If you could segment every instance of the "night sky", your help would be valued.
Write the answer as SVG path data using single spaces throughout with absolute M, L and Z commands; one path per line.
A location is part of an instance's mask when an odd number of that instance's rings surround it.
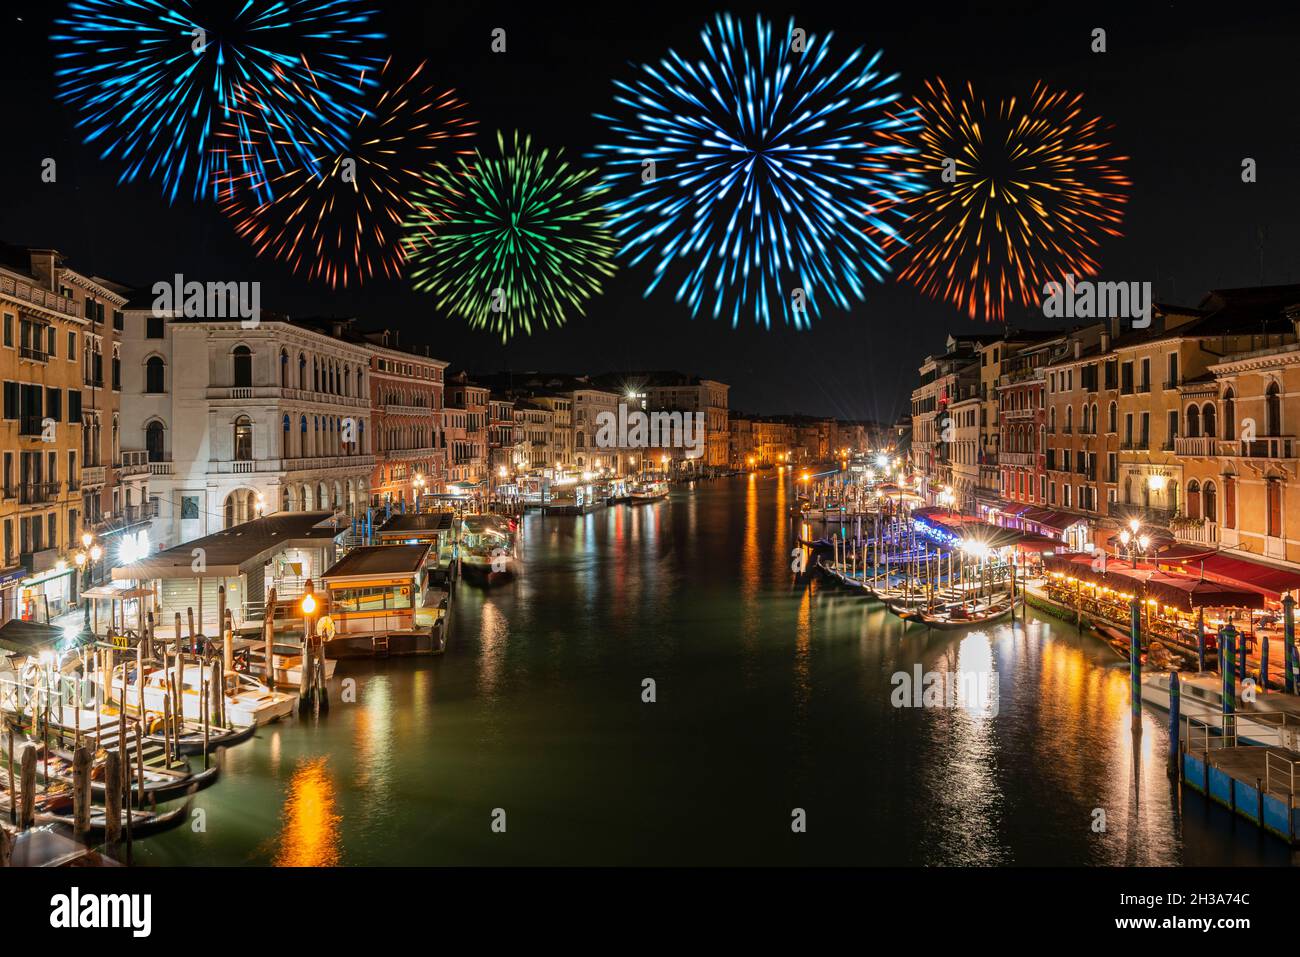
M 395 56 L 430 59 L 439 83 L 456 87 L 480 122 L 480 143 L 497 129 L 525 131 L 577 158 L 602 137 L 593 113 L 609 108 L 613 76 L 631 77 L 630 63 L 656 60 L 670 47 L 696 51 L 699 29 L 716 10 L 765 14 L 783 24 L 792 13 L 815 34 L 835 30 L 834 52 L 881 47 L 909 94 L 926 78 L 940 74 L 951 86 L 972 79 L 985 97 L 1026 93 L 1037 79 L 1085 93 L 1085 107 L 1110 121 L 1133 183 L 1122 238 L 1106 240 L 1099 250 L 1104 279 L 1152 282 L 1158 300 L 1194 303 L 1210 288 L 1294 281 L 1300 183 L 1295 159 L 1300 127 L 1294 66 L 1300 14 L 1257 2 L 1200 6 L 1171 2 L 1125 5 L 881 3 L 678 4 L 657 0 L 581 5 L 433 2 L 410 6 L 374 0 Z M 119 168 L 79 143 L 72 109 L 55 99 L 49 23 L 63 3 L 6 4 L 0 23 L 0 85 L 4 101 L 1 161 L 0 240 L 62 250 L 78 270 L 141 286 L 181 271 L 187 279 L 262 280 L 262 307 L 294 314 L 341 315 L 402 329 L 405 342 L 430 343 L 434 355 L 471 369 L 556 369 L 598 372 L 640 368 L 681 369 L 730 382 L 732 409 L 888 419 L 904 413 L 918 362 L 951 332 L 999 331 L 900 284 L 878 285 L 848 314 L 829 307 L 809 332 L 693 319 L 668 288 L 642 298 L 650 267 L 625 268 L 589 306 L 587 317 L 503 345 L 491 332 L 476 332 L 437 313 L 430 299 L 396 280 L 335 292 L 293 276 L 285 264 L 258 260 L 217 209 L 180 199 L 169 208 L 156 181 L 116 184 Z M 58 182 L 42 184 L 39 167 L 44 156 L 58 161 Z M 1243 184 L 1240 161 L 1249 155 L 1258 161 L 1258 183 Z M 1090 52 L 1092 28 L 1107 29 L 1108 53 Z M 508 53 L 490 52 L 490 31 L 507 29 Z M 1041 315 L 1015 324 L 1044 327 Z

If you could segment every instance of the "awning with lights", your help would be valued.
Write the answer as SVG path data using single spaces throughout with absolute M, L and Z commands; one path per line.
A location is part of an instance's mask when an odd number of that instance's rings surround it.
M 1167 573 L 1147 568 L 1135 568 L 1118 560 L 1107 560 L 1102 567 L 1091 554 L 1046 556 L 1043 563 L 1050 573 L 1075 580 L 1092 587 L 1110 590 L 1127 597 L 1134 595 L 1185 611 L 1203 607 L 1218 607 L 1258 609 L 1264 607 L 1264 596 L 1260 592 L 1220 582 Z

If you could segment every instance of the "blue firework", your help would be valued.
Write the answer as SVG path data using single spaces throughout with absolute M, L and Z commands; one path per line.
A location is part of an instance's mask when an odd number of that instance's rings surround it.
M 197 199 L 216 199 L 228 160 L 215 132 L 224 120 L 273 145 L 269 161 L 309 163 L 323 149 L 346 142 L 346 132 L 364 114 L 363 93 L 384 58 L 366 51 L 384 35 L 366 29 L 375 12 L 352 0 L 72 0 L 64 17 L 55 20 L 58 96 L 77 108 L 83 140 L 99 149 L 99 157 L 123 163 L 119 183 L 143 177 L 160 180 L 170 203 L 186 188 Z
M 696 316 L 706 305 L 714 318 L 728 316 L 733 326 L 749 316 L 768 328 L 775 313 L 797 327 L 806 327 L 827 302 L 846 310 L 865 297 L 868 279 L 880 280 L 889 270 L 883 239 L 896 236 L 900 200 L 925 184 L 900 161 L 910 150 L 888 137 L 917 127 L 912 113 L 891 107 L 901 95 L 892 88 L 898 77 L 881 69 L 882 53 L 869 54 L 859 48 L 840 61 L 831 58 L 831 39 L 807 34 L 791 20 L 782 33 L 759 16 L 749 31 L 731 14 L 719 14 L 700 31 L 704 57 L 693 61 L 672 50 L 657 64 L 641 64 L 633 81 L 616 81 L 615 110 L 596 117 L 608 124 L 611 140 L 594 148 L 611 190 L 612 225 L 630 263 L 653 262 L 647 297 L 666 277 Z

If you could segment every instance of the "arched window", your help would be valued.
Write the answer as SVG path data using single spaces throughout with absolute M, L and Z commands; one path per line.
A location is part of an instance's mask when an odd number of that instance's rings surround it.
M 1198 520 L 1201 516 L 1201 491 L 1199 482 L 1194 479 L 1188 483 L 1187 490 L 1187 517 Z
M 235 348 L 233 352 L 233 381 L 235 387 L 252 387 L 252 352 L 247 346 L 241 345 Z
M 1202 410 L 1202 426 L 1203 434 L 1208 437 L 1216 437 L 1216 413 L 1214 404 L 1207 401 Z
M 234 461 L 251 461 L 253 457 L 253 428 L 251 420 L 246 416 L 240 416 L 235 421 L 233 429 Z
M 1236 438 L 1235 413 L 1235 396 L 1232 388 L 1228 388 L 1225 392 L 1223 397 L 1222 436 L 1226 439 L 1232 439 Z
M 1099 428 L 1099 406 L 1094 402 L 1091 407 L 1090 422 L 1090 431 L 1095 434 Z
M 1215 484 L 1211 481 L 1207 481 L 1203 488 L 1203 512 L 1205 520 L 1209 522 L 1217 522 L 1217 490 Z
M 165 392 L 165 365 L 162 357 L 154 355 L 148 358 L 145 364 L 145 393 L 158 394 Z
M 1223 477 L 1225 489 L 1225 512 L 1224 523 L 1227 528 L 1236 528 L 1236 482 L 1235 477 L 1226 473 Z
M 287 351 L 282 349 L 280 355 L 280 384 L 282 388 L 289 388 L 289 357 Z
M 1113 434 L 1117 432 L 1117 403 L 1113 401 L 1109 403 L 1108 414 L 1108 426 L 1107 431 Z
M 1266 436 L 1281 436 L 1281 414 L 1280 391 L 1277 381 L 1273 381 L 1268 386 L 1265 396 L 1266 424 Z
M 1201 417 L 1199 407 L 1193 404 L 1188 407 L 1186 411 L 1186 435 L 1189 437 L 1199 437 L 1201 425 L 1200 422 Z
M 300 353 L 298 363 L 299 376 L 298 379 L 299 388 L 305 391 L 308 387 L 307 373 L 306 369 L 307 361 L 304 354 Z
M 157 420 L 153 420 L 146 425 L 145 440 L 148 462 L 161 462 L 165 460 L 165 444 L 163 424 Z

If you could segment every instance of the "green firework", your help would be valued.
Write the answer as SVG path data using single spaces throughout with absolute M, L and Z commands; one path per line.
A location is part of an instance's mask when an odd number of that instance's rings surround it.
M 416 289 L 433 294 L 439 307 L 479 328 L 492 328 L 505 341 L 517 332 L 562 325 L 571 314 L 582 315 L 586 301 L 601 291 L 603 279 L 613 276 L 618 243 L 610 231 L 597 169 L 572 168 L 559 150 L 534 152 L 531 137 L 514 134 L 509 148 L 498 132 L 496 154 L 490 155 L 483 149 L 449 167 L 440 167 L 412 199 L 414 210 L 405 224 L 404 244 L 409 274 Z

